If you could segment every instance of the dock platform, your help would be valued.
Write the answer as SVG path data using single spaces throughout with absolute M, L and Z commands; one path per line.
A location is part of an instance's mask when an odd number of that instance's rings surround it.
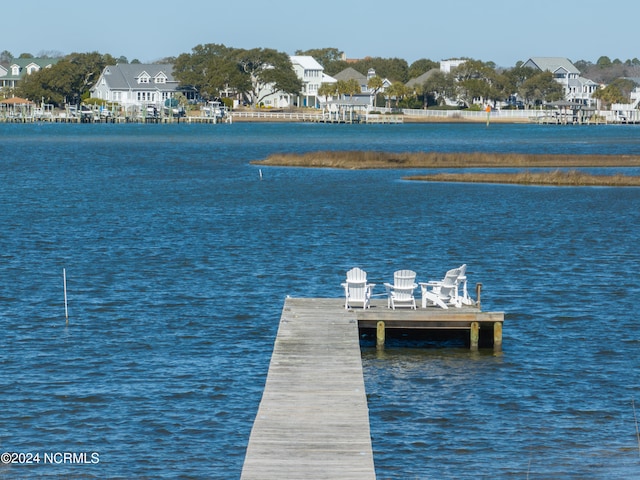
M 469 329 L 471 348 L 477 348 L 480 330 L 492 332 L 496 351 L 501 345 L 504 314 L 500 312 L 482 312 L 476 307 L 451 308 L 446 310 L 435 307 L 413 309 L 388 309 L 386 300 L 373 300 L 370 309 L 344 309 L 344 298 L 287 298 L 284 305 L 262 398 L 250 436 L 240 480 L 265 479 L 375 479 L 375 472 L 360 348 L 359 328 L 375 328 L 380 336 L 387 328 L 410 329 Z

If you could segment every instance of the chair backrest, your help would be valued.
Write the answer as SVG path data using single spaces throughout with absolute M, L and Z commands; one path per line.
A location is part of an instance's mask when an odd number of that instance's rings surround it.
M 397 301 L 407 301 L 413 298 L 413 292 L 416 285 L 415 280 L 416 276 L 416 272 L 411 270 L 399 270 L 394 273 L 394 294 Z
M 440 295 L 443 297 L 450 297 L 454 292 L 457 288 L 457 284 L 461 269 L 457 268 L 447 271 L 440 287 Z
M 416 272 L 411 270 L 399 270 L 394 273 L 394 287 L 399 288 L 407 288 L 415 286 Z
M 367 279 L 367 275 L 365 271 L 357 267 L 355 267 L 346 272 L 346 279 L 348 283 L 351 282 L 366 283 Z
M 367 275 L 365 271 L 357 267 L 355 267 L 347 272 L 346 276 L 347 276 L 346 282 L 348 291 L 348 297 L 353 301 L 364 301 L 367 295 Z

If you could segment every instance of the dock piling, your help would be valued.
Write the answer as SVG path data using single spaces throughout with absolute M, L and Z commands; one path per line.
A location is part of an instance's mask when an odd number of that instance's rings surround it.
M 494 325 L 494 335 L 493 340 L 494 352 L 500 352 L 502 349 L 502 329 L 503 325 L 502 322 L 495 322 Z
M 376 348 L 379 349 L 384 349 L 385 339 L 385 325 L 384 321 L 378 321 L 377 323 L 376 334 Z
M 477 322 L 471 322 L 470 335 L 470 349 L 474 351 L 477 351 L 479 347 L 479 340 L 480 324 Z

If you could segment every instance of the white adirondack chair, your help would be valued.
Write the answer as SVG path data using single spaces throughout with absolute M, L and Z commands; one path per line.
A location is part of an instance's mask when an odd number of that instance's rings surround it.
M 388 301 L 388 307 L 394 309 L 397 307 L 409 307 L 413 309 L 416 309 L 415 297 L 413 292 L 418 285 L 415 282 L 416 272 L 411 270 L 399 270 L 394 273 L 394 284 L 384 283 L 387 291 Z
M 422 308 L 427 308 L 430 303 L 438 306 L 444 309 L 448 309 L 450 304 L 461 308 L 461 303 L 457 294 L 458 288 L 458 279 L 460 275 L 460 269 L 456 268 L 446 272 L 444 279 L 440 281 L 420 282 L 422 297 Z
M 373 283 L 367 283 L 367 275 L 365 271 L 357 267 L 350 269 L 346 274 L 346 281 L 340 285 L 343 286 L 345 293 L 345 309 L 351 308 L 355 305 L 361 305 L 363 309 L 369 308 L 372 291 L 375 286 Z
M 467 288 L 467 280 L 466 271 L 468 265 L 464 264 L 459 267 L 460 271 L 457 282 L 456 297 L 458 301 L 462 304 L 467 305 L 474 305 L 475 303 L 473 299 L 469 296 Z M 462 294 L 460 294 L 459 288 L 462 284 Z
M 429 302 L 444 308 L 448 308 L 447 304 L 452 305 L 459 308 L 463 305 L 475 305 L 474 300 L 469 296 L 467 288 L 467 278 L 466 273 L 467 265 L 464 264 L 457 268 L 450 270 L 445 274 L 445 279 L 438 281 L 431 281 L 424 283 L 420 283 L 422 294 L 422 305 L 425 309 Z M 460 293 L 460 286 L 462 286 L 462 293 Z

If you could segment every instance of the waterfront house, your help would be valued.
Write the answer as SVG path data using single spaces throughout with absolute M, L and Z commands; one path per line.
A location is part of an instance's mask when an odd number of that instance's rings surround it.
M 317 97 L 319 88 L 323 81 L 324 69 L 320 63 L 310 56 L 301 56 L 298 55 L 290 57 L 294 70 L 297 76 L 302 82 L 302 90 L 300 94 L 299 106 L 318 107 L 318 101 Z
M 569 59 L 562 57 L 532 57 L 525 62 L 522 66 L 552 73 L 555 80 L 564 87 L 566 101 L 578 103 L 590 106 L 595 103 L 591 96 L 598 88 L 598 84 L 589 79 L 580 76 L 580 72 Z
M 187 100 L 192 101 L 196 100 L 197 93 L 189 88 L 183 88 L 173 76 L 173 64 L 117 64 L 106 66 L 95 84 L 90 90 L 91 97 L 118 104 L 127 111 L 139 111 L 143 109 L 152 108 L 160 109 L 164 106 L 166 101 L 173 98 L 179 93 L 184 94 Z
M 261 102 L 264 106 L 274 108 L 286 108 L 296 104 L 299 106 L 317 108 L 319 107 L 318 91 L 322 83 L 334 83 L 336 80 L 324 73 L 324 67 L 311 56 L 296 55 L 290 57 L 293 69 L 297 77 L 302 81 L 302 90 L 297 95 L 293 95 L 280 91 L 273 91 L 266 95 L 258 95 L 262 98 Z M 267 85 L 263 88 L 265 92 L 273 88 L 273 85 Z
M 375 94 L 383 92 L 393 84 L 389 79 L 385 78 L 382 79 L 383 87 L 377 92 L 375 92 L 368 87 L 369 80 L 377 75 L 373 68 L 368 69 L 367 76 L 359 72 L 352 67 L 348 67 L 335 75 L 335 79 L 338 81 L 344 81 L 346 82 L 355 79 L 360 86 L 361 92 L 350 97 L 350 100 L 354 100 L 357 103 L 362 103 L 366 100 L 369 106 L 374 106 L 374 98 Z
M 361 90 L 361 94 L 367 93 L 367 85 L 368 81 L 367 76 L 363 74 L 351 67 L 349 67 L 334 75 L 334 78 L 338 81 L 342 81 L 347 82 L 351 80 L 356 80 L 360 86 Z
M 45 68 L 49 68 L 56 64 L 61 59 L 57 58 L 18 58 L 16 59 L 12 59 L 11 62 L 7 68 L 0 66 L 0 88 L 12 89 L 16 87 L 20 80 L 26 76 Z

